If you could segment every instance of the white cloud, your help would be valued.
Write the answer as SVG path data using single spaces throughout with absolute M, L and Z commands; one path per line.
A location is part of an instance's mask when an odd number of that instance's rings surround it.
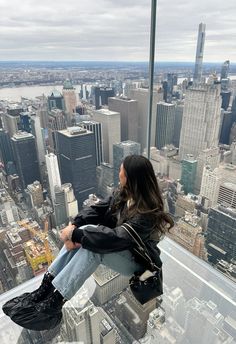
M 105 0 L 88 1 L 80 0 L 57 0 L 56 2 L 43 0 L 39 2 L 35 0 L 10 1 L 0 0 L 0 11 L 1 15 L 0 28 L 0 60 L 15 60 L 26 59 L 39 60 L 43 59 L 64 60 L 147 60 L 149 55 L 149 40 L 151 0 L 115 0 L 111 1 Z M 236 62 L 236 0 L 227 0 L 227 4 L 221 0 L 168 0 L 170 1 L 160 0 L 157 4 L 156 60 L 163 60 L 194 61 L 195 55 L 198 24 L 202 22 L 206 23 L 206 36 L 204 61 L 222 61 L 226 59 Z

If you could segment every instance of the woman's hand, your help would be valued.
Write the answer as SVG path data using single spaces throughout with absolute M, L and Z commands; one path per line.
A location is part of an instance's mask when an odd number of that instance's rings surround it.
M 75 243 L 69 240 L 68 239 L 65 243 L 64 241 L 64 244 L 66 248 L 68 251 L 82 247 L 81 246 L 81 244 L 79 243 Z
M 70 222 L 69 225 L 60 231 L 60 237 L 62 241 L 63 241 L 67 250 L 70 250 L 75 249 L 80 247 L 82 245 L 79 243 L 75 243 L 71 241 L 72 233 L 75 227 L 75 225 L 72 225 Z

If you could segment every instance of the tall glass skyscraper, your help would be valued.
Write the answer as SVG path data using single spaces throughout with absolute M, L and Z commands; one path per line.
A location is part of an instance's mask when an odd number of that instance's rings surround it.
M 70 183 L 72 184 L 75 196 L 78 202 L 78 206 L 81 207 L 84 200 L 88 198 L 89 194 L 96 193 L 96 162 L 95 139 L 94 133 L 80 127 L 71 127 L 57 132 L 58 145 L 57 150 L 61 179 L 62 183 Z
M 35 181 L 41 181 L 40 174 L 38 159 L 37 155 L 35 138 L 32 134 L 24 132 L 15 133 L 11 139 L 13 151 L 15 166 L 16 164 L 17 174 L 19 175 L 22 187 L 25 189 L 27 185 L 31 184 Z

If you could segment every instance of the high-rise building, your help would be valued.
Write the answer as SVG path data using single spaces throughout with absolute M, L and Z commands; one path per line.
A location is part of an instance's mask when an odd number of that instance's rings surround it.
M 64 333 L 65 331 L 67 341 L 72 342 L 91 344 L 100 344 L 100 330 L 99 326 L 100 320 L 100 314 L 99 309 L 95 307 L 93 303 L 89 300 L 85 306 L 81 308 L 79 307 L 75 307 L 74 304 L 75 302 L 68 301 L 63 308 L 63 316 L 65 324 Z
M 41 95 L 43 96 L 39 97 L 40 101 L 38 108 L 36 112 L 37 116 L 41 117 L 40 118 L 40 124 L 43 129 L 49 128 L 48 127 L 48 101 L 46 96 L 45 95 Z
M 138 138 L 138 105 L 137 100 L 121 97 L 109 97 L 108 100 L 108 104 L 109 110 L 114 111 L 120 112 L 121 130 L 121 141 L 131 140 L 137 142 Z
M 226 79 L 228 78 L 229 70 L 230 62 L 231 61 L 227 60 L 222 64 L 221 70 L 221 74 L 220 78 L 222 79 Z
M 20 115 L 20 126 L 19 130 L 31 133 L 31 115 L 33 115 L 29 112 L 21 112 Z
M 103 265 L 100 265 L 94 273 L 93 276 L 96 284 L 96 288 L 94 293 L 93 296 L 98 304 L 101 305 L 107 302 L 114 296 L 121 292 L 122 290 L 128 286 L 129 277 L 121 275 L 118 273 L 110 269 Z
M 58 90 L 54 89 L 51 94 L 48 98 L 48 107 L 50 112 L 53 108 L 56 108 L 64 111 L 65 109 L 64 99 L 60 92 Z
M 39 181 L 35 181 L 31 184 L 29 184 L 25 190 L 25 192 L 28 196 L 29 204 L 29 210 L 30 208 L 39 207 L 37 208 L 41 207 L 44 201 L 43 197 L 43 193 L 42 186 Z
M 219 195 L 219 190 L 221 185 L 225 183 L 231 183 L 236 185 L 236 166 L 235 166 L 231 164 L 223 164 L 213 170 L 208 166 L 205 166 L 203 170 L 202 185 L 201 183 L 200 195 L 205 197 L 210 200 L 210 205 L 213 206 L 217 204 L 217 202 Z M 221 202 L 223 202 L 223 194 L 222 193 L 221 198 Z M 227 201 L 227 194 L 225 194 L 226 198 L 226 203 Z
M 200 223 L 200 219 L 195 215 L 189 213 L 185 213 L 184 217 L 177 221 L 174 227 L 168 235 L 170 237 L 175 241 L 192 253 L 202 259 L 206 259 L 206 255 L 205 244 L 204 234 L 202 228 L 199 223 Z
M 124 141 L 113 145 L 113 150 L 114 170 L 114 186 L 117 186 L 119 182 L 119 172 L 120 166 L 122 162 L 126 156 L 136 154 L 134 155 L 139 155 L 141 150 L 140 144 L 139 143 L 128 140 L 129 141 Z
M 222 90 L 221 92 L 222 102 L 221 106 L 225 111 L 228 110 L 230 102 L 232 92 L 231 94 L 231 91 L 227 90 Z
M 173 142 L 174 131 L 175 117 L 175 105 L 173 104 L 166 103 L 162 102 L 158 102 L 157 105 L 156 126 L 156 142 L 155 146 L 159 149 L 160 149 L 168 144 L 172 144 Z
M 7 167 L 8 162 L 13 162 L 13 154 L 11 145 L 10 138 L 8 134 L 5 130 L 1 128 L 0 131 L 0 159 L 4 166 L 5 170 L 7 174 L 11 174 L 9 170 L 8 172 L 8 165 Z
M 206 237 L 206 246 L 208 253 L 208 258 L 209 262 L 215 264 L 222 259 L 228 262 L 232 259 L 235 259 L 236 253 L 236 210 L 231 208 L 224 207 L 220 205 L 210 209 L 208 216 L 208 223 Z
M 76 96 L 75 89 L 72 84 L 70 80 L 67 79 L 64 83 L 62 92 L 64 100 L 66 116 L 67 116 L 67 124 L 68 126 L 72 125 L 74 120 L 75 120 L 75 117 L 77 102 Z
M 151 300 L 143 305 L 140 304 L 134 297 L 130 291 L 124 291 L 120 296 L 120 298 L 116 301 L 115 306 L 115 314 L 122 324 L 136 340 L 138 340 L 143 337 L 146 332 L 147 326 L 147 322 L 150 312 L 156 308 L 156 299 Z
M 205 33 L 206 25 L 202 23 L 199 24 L 198 34 L 197 45 L 196 54 L 195 65 L 194 74 L 193 78 L 195 83 L 197 83 L 201 81 L 202 73 L 202 66 L 204 49 L 205 37 Z
M 78 203 L 76 199 L 75 198 L 74 192 L 71 183 L 65 183 L 67 184 L 63 184 L 62 187 L 65 193 L 66 209 L 68 219 L 71 220 L 77 215 L 78 211 Z
M 52 109 L 49 115 L 48 122 L 49 120 L 48 127 L 48 144 L 50 152 L 51 152 L 55 153 L 56 149 L 56 131 L 61 130 L 66 128 L 66 120 L 63 111 L 58 109 Z
M 231 129 L 233 122 L 233 115 L 231 111 L 223 111 L 222 109 L 222 119 L 221 126 L 220 130 L 219 143 L 224 144 L 229 144 L 230 134 Z
M 209 148 L 204 150 L 200 152 L 199 156 L 197 158 L 197 170 L 195 182 L 195 194 L 199 194 L 201 186 L 204 166 L 209 166 L 213 170 L 219 166 L 220 160 L 220 156 L 219 149 L 220 148 L 217 147 L 213 148 Z
M 114 170 L 112 165 L 108 163 L 101 163 L 101 165 L 97 167 L 97 189 L 98 195 L 102 197 L 102 198 L 106 198 L 107 196 L 111 195 L 114 186 L 113 181 L 114 181 L 113 174 L 114 174 L 113 171 Z
M 219 191 L 217 203 L 222 205 L 226 207 L 230 207 L 231 208 L 236 209 L 236 184 L 232 183 L 226 183 L 228 182 L 221 184 L 219 188 Z
M 102 123 L 102 139 L 104 158 L 104 162 L 108 163 L 113 164 L 113 144 L 121 141 L 120 138 L 120 113 L 106 109 L 101 109 L 93 112 L 93 119 L 98 122 Z
M 67 213 L 66 208 L 66 204 L 65 191 L 62 187 L 56 186 L 55 186 L 54 190 L 55 198 L 53 202 L 54 211 L 55 217 L 55 221 L 56 227 L 59 227 L 63 225 L 67 225 L 68 221 Z
M 31 120 L 32 134 L 35 136 L 36 142 L 37 151 L 39 163 L 41 166 L 45 164 L 45 143 L 43 135 L 43 130 L 41 127 L 40 119 L 39 115 L 33 115 L 31 116 Z
M 194 187 L 197 169 L 197 160 L 195 160 L 193 156 L 189 155 L 187 155 L 186 159 L 183 159 L 182 162 L 181 185 L 182 183 L 185 194 L 192 193 L 194 192 Z
M 55 186 L 61 187 L 61 181 L 58 164 L 57 156 L 52 153 L 50 153 L 45 156 L 46 160 L 46 164 L 49 182 L 50 193 L 53 201 L 55 200 Z
M 19 175 L 22 186 L 25 189 L 27 185 L 31 184 L 35 181 L 41 181 L 39 167 L 38 159 L 37 155 L 35 138 L 32 134 L 23 132 L 19 132 L 14 134 L 11 140 L 13 151 L 15 166 L 16 164 L 17 174 Z
M 78 206 L 81 207 L 84 200 L 88 198 L 89 194 L 92 194 L 96 192 L 96 157 L 95 138 L 94 133 L 80 127 L 71 127 L 57 132 L 58 148 L 58 156 L 61 179 L 62 183 L 70 183 L 72 184 L 76 199 L 78 202 Z
M 115 95 L 114 88 L 110 87 L 101 87 L 96 86 L 93 90 L 94 94 L 94 101 L 95 109 L 97 110 L 101 108 L 103 104 L 104 105 L 108 105 L 108 98 L 110 97 L 114 97 Z
M 102 136 L 102 124 L 98 122 L 94 121 L 83 121 L 79 123 L 79 127 L 80 126 L 87 129 L 88 130 L 93 132 L 95 136 L 96 154 L 96 165 L 99 166 L 103 161 L 103 155 Z
M 131 89 L 129 90 L 129 94 L 128 96 L 132 99 L 133 99 L 137 100 L 138 104 L 137 120 L 138 128 L 138 138 L 137 142 L 141 144 L 141 151 L 143 151 L 146 147 L 147 137 L 146 139 L 147 131 L 147 125 L 148 103 L 148 88 L 139 88 L 137 89 Z M 161 88 L 153 91 L 152 115 L 151 130 L 151 140 L 150 142 L 151 146 L 155 146 L 156 128 L 156 107 L 157 103 L 163 100 L 163 93 Z
M 10 137 L 11 137 L 20 130 L 21 125 L 20 120 L 20 113 L 16 112 L 12 112 L 8 109 L 7 113 L 3 116 L 4 127 L 5 129 L 8 133 Z M 18 109 L 19 111 L 21 110 L 19 109 Z
M 177 103 L 175 107 L 175 120 L 174 127 L 173 142 L 172 142 L 175 147 L 179 147 L 180 137 L 181 129 L 182 125 L 183 111 L 184 107 L 183 103 Z
M 184 106 L 179 152 L 180 159 L 184 159 L 187 154 L 191 154 L 196 158 L 202 150 L 218 146 L 218 140 L 220 124 L 221 105 L 220 90 L 219 85 L 198 85 L 187 88 Z

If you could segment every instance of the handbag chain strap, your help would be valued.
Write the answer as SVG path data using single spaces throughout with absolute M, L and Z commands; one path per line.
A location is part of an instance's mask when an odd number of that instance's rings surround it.
M 133 239 L 136 243 L 138 247 L 138 249 L 134 248 L 135 251 L 140 255 L 150 264 L 153 269 L 156 269 L 161 270 L 161 268 L 156 265 L 152 260 L 149 255 L 147 251 L 147 249 L 144 243 L 140 237 L 130 224 L 126 223 L 124 223 L 120 226 L 123 228 L 124 228 Z

